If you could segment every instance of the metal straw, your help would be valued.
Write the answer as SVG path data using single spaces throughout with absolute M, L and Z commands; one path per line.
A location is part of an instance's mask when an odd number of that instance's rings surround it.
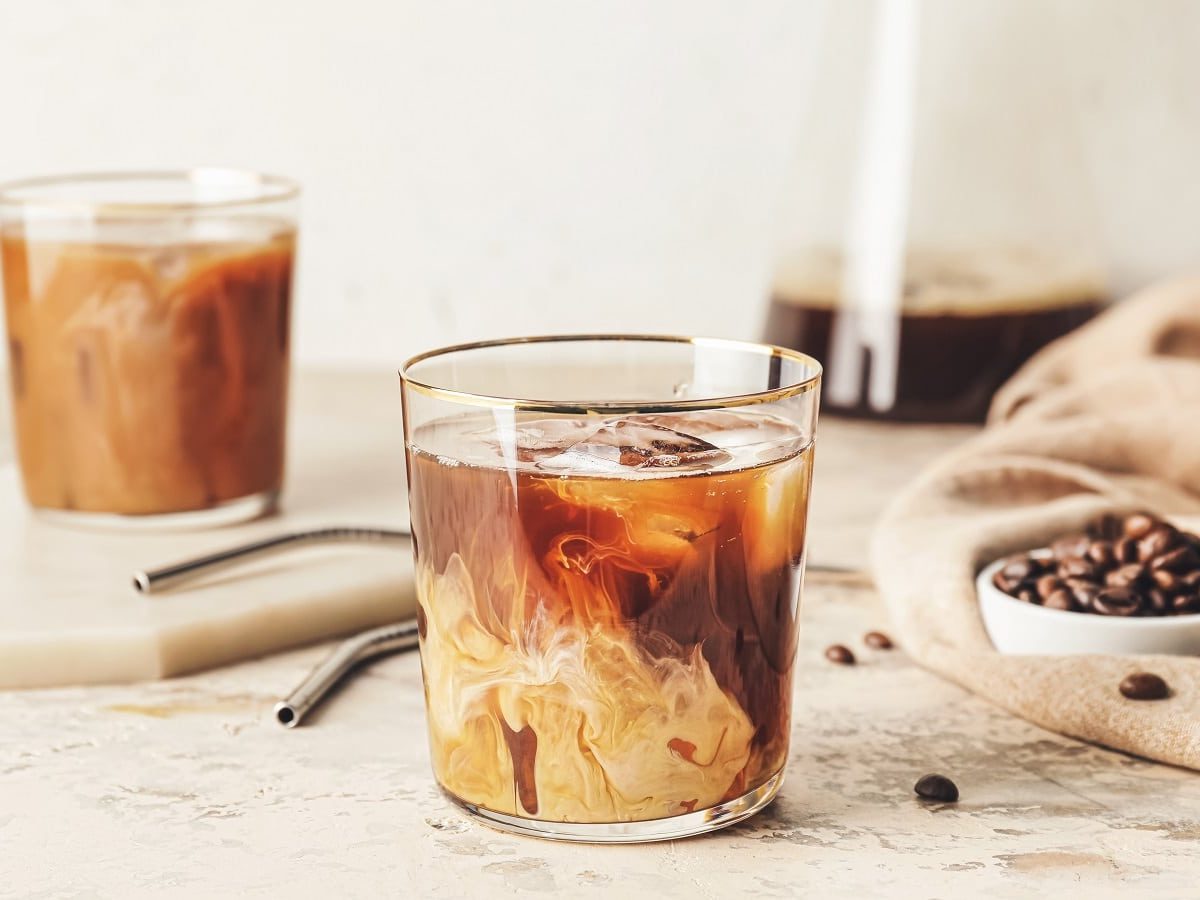
M 197 576 L 225 569 L 247 560 L 273 555 L 283 550 L 314 544 L 333 543 L 362 543 L 387 544 L 409 540 L 408 530 L 355 527 L 330 527 L 288 533 L 157 568 L 137 571 L 132 577 L 136 591 L 148 594 L 163 591 Z M 283 727 L 294 728 L 359 663 L 384 655 L 414 649 L 418 643 L 418 626 L 414 620 L 368 630 L 344 641 L 285 698 L 273 706 L 274 717 Z M 834 575 L 855 576 L 853 570 L 832 566 L 810 565 L 808 570 L 823 571 Z
M 244 561 L 273 555 L 283 550 L 315 544 L 350 543 L 389 544 L 408 540 L 411 534 L 405 529 L 385 529 L 361 527 L 329 527 L 287 533 L 154 569 L 139 570 L 133 574 L 133 585 L 138 592 L 149 594 L 163 591 L 195 577 L 234 566 Z M 290 694 L 274 706 L 274 716 L 284 727 L 293 728 L 359 663 L 386 654 L 409 650 L 418 645 L 418 627 L 412 620 L 369 630 L 344 641 Z
M 367 631 L 344 641 L 285 698 L 275 705 L 274 714 L 277 721 L 287 728 L 294 728 L 331 690 L 356 664 L 382 655 L 412 649 L 418 645 L 418 626 L 414 620 Z
M 160 592 L 196 576 L 222 570 L 250 559 L 273 555 L 282 550 L 314 544 L 335 543 L 383 543 L 408 540 L 411 534 L 405 529 L 394 530 L 358 527 L 331 527 L 287 533 L 154 569 L 138 570 L 133 575 L 133 587 L 139 592 L 147 594 Z

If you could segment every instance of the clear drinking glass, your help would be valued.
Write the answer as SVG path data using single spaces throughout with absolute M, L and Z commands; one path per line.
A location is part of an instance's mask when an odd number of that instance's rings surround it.
M 819 363 L 794 351 L 736 341 L 643 336 L 569 336 L 486 342 L 436 350 L 410 359 L 401 372 L 422 661 L 433 769 L 442 789 L 469 812 L 502 829 L 567 840 L 626 842 L 674 838 L 714 829 L 749 817 L 776 796 L 788 754 L 792 684 L 820 374 Z
M 285 179 L 222 168 L 173 172 L 91 174 L 32 179 L 0 186 L 0 244 L 17 448 L 26 494 L 33 507 L 63 519 L 110 525 L 215 524 L 253 517 L 274 506 L 283 478 L 292 277 L 299 187 Z

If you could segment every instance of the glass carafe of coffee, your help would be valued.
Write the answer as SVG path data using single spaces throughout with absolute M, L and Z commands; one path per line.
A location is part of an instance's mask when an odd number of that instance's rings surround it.
M 788 191 L 764 337 L 814 355 L 826 365 L 824 406 L 832 412 L 909 421 L 981 421 L 996 388 L 1039 348 L 1089 319 L 1106 296 L 1094 229 L 1094 211 L 1055 27 L 1038 6 L 998 0 L 856 0 L 828 6 L 799 158 Z

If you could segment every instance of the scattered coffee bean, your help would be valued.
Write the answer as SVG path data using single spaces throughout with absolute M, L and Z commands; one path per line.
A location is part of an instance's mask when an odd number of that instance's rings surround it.
M 939 774 L 928 774 L 921 777 L 914 786 L 915 793 L 923 799 L 937 802 L 950 803 L 956 802 L 959 798 L 959 792 L 955 783 L 947 777 Z
M 1150 514 L 1144 513 L 1136 513 L 1127 517 L 1124 522 L 1123 531 L 1126 537 L 1138 540 L 1147 535 L 1157 524 L 1158 520 Z
M 1124 617 L 1136 615 L 1141 605 L 1141 599 L 1135 591 L 1122 587 L 1111 587 L 1100 591 L 1093 602 L 1093 610 L 1098 614 Z
M 894 645 L 889 636 L 884 633 L 877 631 L 870 631 L 863 636 L 864 643 L 869 647 L 876 649 L 891 649 Z
M 1131 700 L 1158 700 L 1166 698 L 1169 694 L 1169 688 L 1166 682 L 1159 676 L 1153 673 L 1140 672 L 1127 675 L 1119 684 L 1119 690 L 1122 695 Z
M 850 649 L 843 645 L 836 644 L 828 647 L 825 651 L 825 655 L 828 660 L 836 664 L 843 665 L 853 665 L 856 661 L 854 655 Z

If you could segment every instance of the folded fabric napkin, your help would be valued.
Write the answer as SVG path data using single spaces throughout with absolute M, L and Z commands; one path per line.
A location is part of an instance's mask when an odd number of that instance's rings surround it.
M 1200 278 L 1158 284 L 1122 302 L 1086 326 L 1044 349 L 997 393 L 987 429 L 923 471 L 886 510 L 873 536 L 872 567 L 902 645 L 919 663 L 1032 722 L 1058 732 L 1164 762 L 1200 769 L 1200 658 L 1172 656 L 1005 656 L 992 649 L 978 610 L 973 578 L 981 567 L 1004 554 L 1045 545 L 1105 511 L 1151 510 L 1193 530 L 1200 521 Z M 1134 670 L 1160 674 L 1174 691 L 1166 701 L 1138 702 L 1122 698 L 1116 685 Z

